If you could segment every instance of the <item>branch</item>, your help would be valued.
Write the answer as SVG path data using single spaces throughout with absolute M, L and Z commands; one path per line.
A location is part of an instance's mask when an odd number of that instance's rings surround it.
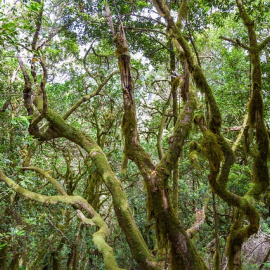
M 78 108 L 81 104 L 89 100 L 99 94 L 100 92 L 107 83 L 114 75 L 119 73 L 119 71 L 115 71 L 113 72 L 105 78 L 105 80 L 100 84 L 99 85 L 96 91 L 90 94 L 86 95 L 83 97 L 72 106 L 69 111 L 67 111 L 63 118 L 65 120 Z
M 94 46 L 89 47 L 91 48 L 95 56 L 96 55 L 98 57 L 100 57 L 107 58 L 107 59 L 111 57 L 114 57 L 114 54 L 108 55 L 102 55 L 97 53 L 93 47 Z
M 93 41 L 89 48 L 86 52 L 84 57 L 83 62 L 85 70 L 90 77 L 94 79 L 95 79 L 96 82 L 99 83 L 96 77 L 98 77 L 88 69 L 86 63 L 86 59 L 88 55 L 92 48 L 92 46 L 94 42 L 95 41 Z
M 41 169 L 37 167 L 31 166 L 29 167 L 25 167 L 21 168 L 24 170 L 28 170 L 35 171 L 44 176 L 57 190 L 61 195 L 67 195 L 66 191 L 63 188 L 53 177 L 51 177 L 49 173 L 44 170 Z
M 244 23 L 247 27 L 248 29 L 250 26 L 254 26 L 254 22 L 250 17 L 246 11 L 242 2 L 242 0 L 236 0 L 237 5 L 239 12 L 240 16 L 242 19 Z
M 23 74 L 25 83 L 24 84 L 23 96 L 24 100 L 24 104 L 27 110 L 28 114 L 28 116 L 32 116 L 34 111 L 33 107 L 32 98 L 32 85 L 30 77 L 20 56 L 17 57 L 19 64 L 19 65 Z
M 151 17 L 148 17 L 136 14 L 130 14 L 130 16 L 135 16 L 136 17 L 145 19 L 154 21 L 155 22 L 158 24 L 159 24 L 166 27 L 166 25 L 159 20 L 157 20 Z
M 184 52 L 183 58 L 187 61 L 190 74 L 191 74 L 196 85 L 201 92 L 206 94 L 208 100 L 210 105 L 211 111 L 210 128 L 216 133 L 220 133 L 221 121 L 221 114 L 218 106 L 215 99 L 211 88 L 207 81 L 203 72 L 201 68 L 195 60 L 192 52 L 189 45 L 186 40 L 182 33 L 176 25 L 164 0 L 153 0 L 154 5 L 160 14 L 162 16 L 166 19 L 167 23 L 168 31 L 170 37 L 176 41 L 180 46 L 175 46 L 179 53 L 179 54 L 183 54 L 182 51 Z
M 191 32 L 191 27 L 188 20 L 187 21 L 187 27 L 189 34 L 191 43 L 196 56 L 197 61 L 199 66 L 201 67 L 200 57 L 199 56 L 198 51 L 193 38 Z
M 36 23 L 36 30 L 33 38 L 32 45 L 32 49 L 34 52 L 37 48 L 35 47 L 37 47 L 37 43 L 39 35 L 41 28 L 42 23 L 42 19 L 44 7 L 44 0 L 43 2 L 42 0 L 40 9 Z
M 197 210 L 196 208 L 195 215 L 195 221 L 191 228 L 190 227 L 187 231 L 187 233 L 191 239 L 199 232 L 201 228 L 204 223 L 205 219 L 205 206 L 203 206 L 201 210 Z
M 134 83 L 132 78 L 131 71 L 130 57 L 127 46 L 127 42 L 126 38 L 122 24 L 119 27 L 119 33 L 115 35 L 114 40 L 116 47 L 116 54 L 118 58 L 119 71 L 121 72 L 121 78 L 122 90 L 124 106 L 124 112 L 122 124 L 122 128 L 125 139 L 124 154 L 125 152 L 126 157 L 134 161 L 144 176 L 144 177 L 148 177 L 148 176 L 154 168 L 154 166 L 149 156 L 146 152 L 141 146 L 139 142 L 138 130 L 137 128 L 136 109 L 134 99 Z
M 186 20 L 187 18 L 188 9 L 187 2 L 189 1 L 185 0 L 182 0 L 181 3 L 181 4 L 178 10 L 178 16 L 176 24 L 180 29 L 182 26 L 182 21 Z
M 242 43 L 241 43 L 239 39 L 234 40 L 226 37 L 220 36 L 219 38 L 224 40 L 227 41 L 228 41 L 233 44 L 241 47 L 249 51 L 252 49 L 248 46 Z
M 79 204 L 82 208 L 86 210 L 89 215 L 93 218 L 95 214 L 95 213 L 94 209 L 90 206 L 86 200 L 79 196 L 57 195 L 59 196 L 48 196 L 36 193 L 28 190 L 15 183 L 13 180 L 4 175 L 2 171 L 0 169 L 0 180 L 3 181 L 11 188 L 16 192 L 27 198 L 41 203 L 48 204 L 56 204 L 60 203 L 71 204 Z
M 162 112 L 161 113 L 161 119 L 158 131 L 157 140 L 157 146 L 159 158 L 161 160 L 164 156 L 162 144 L 162 139 L 164 127 L 167 117 L 167 115 L 166 110 L 170 103 L 172 97 L 172 93 L 173 89 L 171 87 L 171 92 L 167 101 L 163 108 Z
M 157 166 L 157 170 L 161 175 L 169 177 L 172 169 L 175 163 L 175 160 L 179 157 L 186 138 L 187 138 L 192 126 L 194 114 L 194 112 L 197 106 L 196 98 L 196 94 L 194 91 L 190 91 L 187 101 L 184 108 L 181 113 L 178 117 L 174 130 L 169 142 L 169 148 L 163 158 Z
M 73 245 L 72 244 L 62 231 L 55 225 L 53 223 L 49 218 L 46 218 L 54 229 L 58 231 L 67 242 L 69 245 Z
M 137 31 L 148 32 L 158 33 L 166 36 L 168 35 L 164 32 L 159 30 L 158 30 L 150 28 L 140 28 L 125 26 L 122 28 L 129 30 Z
M 110 9 L 108 5 L 107 4 L 105 8 L 106 14 L 106 16 L 112 32 L 112 33 L 114 37 L 115 33 L 113 23 L 111 16 L 111 14 Z
M 20 67 L 24 77 L 25 82 L 29 82 L 30 81 L 31 83 L 30 76 L 28 74 L 28 73 L 22 60 L 22 58 L 19 54 L 17 57 L 19 64 Z
M 51 127 L 64 137 L 83 148 L 89 155 L 101 176 L 106 186 L 109 190 L 113 198 L 114 211 L 115 211 L 119 224 L 124 232 L 133 255 L 135 259 L 147 269 L 155 270 L 160 269 L 155 262 L 150 251 L 144 241 L 132 215 L 130 209 L 124 190 L 120 182 L 114 174 L 104 153 L 91 136 L 87 135 L 78 129 L 66 123 L 64 119 L 52 109 L 48 108 L 48 112 L 46 115 L 46 119 L 50 122 Z
M 264 49 L 264 46 L 265 48 L 267 44 L 270 43 L 270 36 L 269 36 L 263 40 L 258 46 L 260 50 Z
M 0 110 L 1 113 L 5 112 L 8 107 L 9 106 L 11 102 L 10 99 L 7 99 L 4 103 L 1 109 Z
M 13 41 L 12 37 L 11 37 L 8 35 L 4 35 L 4 38 L 6 38 L 10 40 L 11 40 L 12 44 L 15 44 L 23 48 L 29 52 L 32 53 L 32 50 L 28 48 L 24 45 L 20 43 L 16 42 L 18 41 Z
M 155 37 L 151 35 L 149 35 L 147 36 L 151 38 L 158 43 L 165 49 L 169 52 L 173 52 L 173 50 L 171 49 L 163 43 L 160 41 Z
M 246 126 L 247 126 L 248 119 L 248 115 L 247 113 L 244 117 L 243 123 L 241 127 L 240 132 L 237 137 L 236 141 L 234 142 L 232 148 L 232 149 L 234 153 L 242 137 Z
M 80 210 L 76 210 L 78 217 L 86 224 L 90 225 L 95 224 L 100 229 L 93 234 L 93 240 L 96 245 L 103 256 L 106 268 L 112 270 L 119 269 L 117 263 L 113 254 L 112 248 L 106 243 L 105 238 L 109 233 L 108 228 L 106 224 L 100 216 L 85 199 L 80 196 L 67 196 L 69 195 L 50 196 L 42 195 L 28 190 L 16 184 L 13 180 L 9 178 L 0 170 L 0 180 L 3 181 L 16 192 L 29 199 L 45 204 L 55 204 L 62 203 L 74 205 L 79 205 L 90 215 L 91 219 L 86 218 Z
M 47 96 L 45 88 L 47 81 L 47 79 L 48 75 L 46 66 L 42 59 L 40 61 L 43 71 L 43 75 L 42 80 L 40 86 L 41 91 L 43 95 L 42 110 L 41 114 L 33 120 L 31 124 L 33 127 L 37 126 L 38 123 L 44 118 L 47 111 Z M 38 94 L 39 96 L 39 93 Z

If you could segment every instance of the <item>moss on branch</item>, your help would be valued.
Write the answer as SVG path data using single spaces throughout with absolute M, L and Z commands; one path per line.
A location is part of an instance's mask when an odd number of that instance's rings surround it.
M 77 210 L 77 213 L 84 223 L 91 225 L 94 223 L 99 229 L 93 236 L 94 243 L 95 243 L 98 249 L 103 255 L 104 260 L 106 269 L 111 270 L 120 269 L 118 266 L 111 247 L 106 243 L 105 239 L 109 232 L 108 228 L 106 224 L 100 216 L 91 206 L 85 199 L 79 196 L 70 196 L 66 195 L 52 196 L 48 196 L 36 193 L 23 188 L 17 184 L 11 179 L 4 175 L 0 169 L 0 180 L 5 182 L 8 186 L 18 193 L 26 198 L 42 203 L 47 204 L 55 204 L 62 203 L 74 205 L 80 205 L 83 209 L 87 211 L 91 218 L 90 220 L 84 217 L 84 216 L 80 210 Z M 44 175 L 44 171 L 40 169 L 43 175 Z M 34 169 L 38 172 L 37 168 Z

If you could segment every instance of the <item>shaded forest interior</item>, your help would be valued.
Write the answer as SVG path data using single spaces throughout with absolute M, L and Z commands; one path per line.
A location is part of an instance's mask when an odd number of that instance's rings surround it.
M 110 0 L 104 1 L 86 0 L 0 1 L 0 227 L 0 270 L 39 269 L 87 269 L 214 270 L 241 270 L 270 269 L 270 188 L 269 184 L 270 84 L 270 2 L 266 0 L 231 0 L 225 1 L 203 0 L 151 0 Z

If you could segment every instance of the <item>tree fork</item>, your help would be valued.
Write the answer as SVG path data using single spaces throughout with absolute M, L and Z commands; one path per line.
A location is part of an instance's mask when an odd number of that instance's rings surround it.
M 264 123 L 264 112 L 262 94 L 262 81 L 260 57 L 260 53 L 262 49 L 261 45 L 258 44 L 256 35 L 254 22 L 247 13 L 241 0 L 236 0 L 236 4 L 241 18 L 248 31 L 249 41 L 249 47 L 246 48 L 249 51 L 251 64 L 251 81 L 252 79 L 251 88 L 252 91 L 251 98 L 248 105 L 248 114 L 249 128 L 255 129 L 256 133 L 255 132 L 257 146 L 258 150 L 254 158 L 253 170 L 254 186 L 246 193 L 245 197 L 249 200 L 258 199 L 261 194 L 267 191 L 269 184 L 269 173 L 267 163 L 269 148 L 269 142 L 268 133 Z M 251 235 L 243 229 L 239 231 L 239 227 L 243 227 L 243 221 L 244 215 L 243 211 L 237 210 L 234 216 L 234 220 L 228 243 L 227 253 L 230 255 L 228 265 L 229 270 L 242 269 L 241 250 L 244 241 Z M 253 234 L 257 232 L 259 228 L 259 220 L 253 230 Z M 258 220 L 259 216 L 257 212 Z
M 69 140 L 80 146 L 89 153 L 90 157 L 96 166 L 105 184 L 111 193 L 113 200 L 114 209 L 120 226 L 124 232 L 132 253 L 135 259 L 140 265 L 144 269 L 156 270 L 160 269 L 157 263 L 153 257 L 146 244 L 136 224 L 129 207 L 125 192 L 119 180 L 115 176 L 103 151 L 91 137 L 66 123 L 65 120 L 48 106 L 44 116 L 50 124 L 49 131 L 53 130 L 53 137 L 64 137 Z M 24 76 L 25 86 L 28 92 L 32 91 L 31 81 L 24 64 L 20 60 L 20 66 Z M 35 99 L 35 105 L 40 112 L 43 112 L 42 99 L 38 94 Z M 44 140 L 44 135 L 40 138 Z M 29 104 L 25 104 L 26 108 Z M 63 117 L 68 117 L 68 114 Z M 38 139 L 40 134 L 37 134 Z M 31 103 L 31 110 L 33 107 Z M 107 78 L 110 79 L 111 75 Z M 48 140 L 50 137 L 45 139 Z
M 119 25 L 119 33 L 115 35 L 114 40 L 116 47 L 116 54 L 118 58 L 119 69 L 121 73 L 122 90 L 124 107 L 124 113 L 122 125 L 123 133 L 125 137 L 125 152 L 128 158 L 135 162 L 142 174 L 146 183 L 149 198 L 148 201 L 148 209 L 150 216 L 154 217 L 156 222 L 156 230 L 158 239 L 162 242 L 162 239 L 170 242 L 172 250 L 172 269 L 179 269 L 180 265 L 184 269 L 196 270 L 207 269 L 205 264 L 197 252 L 192 242 L 179 222 L 171 204 L 168 192 L 168 180 L 175 165 L 175 162 L 178 158 L 185 140 L 191 128 L 193 119 L 193 113 L 197 104 L 194 92 L 189 93 L 187 102 L 182 114 L 178 117 L 174 131 L 170 141 L 170 145 L 169 150 L 157 166 L 154 166 L 149 156 L 141 146 L 139 142 L 139 138 L 137 129 L 136 110 L 134 100 L 134 86 L 131 74 L 130 58 L 127 46 L 127 42 L 122 24 Z

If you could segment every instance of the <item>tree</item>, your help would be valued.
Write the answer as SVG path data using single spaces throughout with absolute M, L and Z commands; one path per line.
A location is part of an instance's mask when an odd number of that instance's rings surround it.
M 259 230 L 261 210 L 264 218 L 269 205 L 268 138 L 268 110 L 263 108 L 267 96 L 263 89 L 270 84 L 262 81 L 269 70 L 269 63 L 262 64 L 262 55 L 268 56 L 270 36 L 262 25 L 269 20 L 268 3 L 260 1 L 244 3 L 240 0 L 230 1 L 225 5 L 217 1 L 175 2 L 155 0 L 150 3 L 142 1 L 104 3 L 99 1 L 85 2 L 30 2 L 1 7 L 9 15 L 2 20 L 1 32 L 4 61 L 1 62 L 2 93 L 1 128 L 6 135 L 1 140 L 2 155 L 0 177 L 15 193 L 7 193 L 3 202 L 5 220 L 1 223 L 2 233 L 1 265 L 16 269 L 21 261 L 24 267 L 34 260 L 31 267 L 41 265 L 58 269 L 64 259 L 67 269 L 93 268 L 94 254 L 87 255 L 91 249 L 88 241 L 89 225 L 96 226 L 96 231 L 92 233 L 93 243 L 103 258 L 106 270 L 126 267 L 134 260 L 143 269 L 207 269 L 211 266 L 218 270 L 225 261 L 222 252 L 226 248 L 228 269 L 242 269 L 241 251 L 243 243 Z M 32 251 L 28 243 L 21 249 L 13 240 L 29 233 L 38 251 Z M 125 237 L 117 244 L 109 237 L 108 225 L 112 228 L 119 226 Z M 133 257 L 123 261 L 123 256 L 115 253 L 120 242 L 126 242 Z M 203 256 L 202 252 L 211 240 L 215 243 L 212 261 Z M 36 222 L 47 228 L 41 235 L 33 236 L 30 232 Z M 239 110 L 232 110 L 222 98 L 222 94 L 232 94 L 233 106 L 240 106 Z M 144 203 L 132 199 L 132 188 L 136 198 L 142 188 L 142 180 L 145 186 Z M 46 214 L 41 215 L 42 207 L 30 203 L 23 198 L 50 205 Z M 138 207 L 147 209 L 149 221 L 141 223 L 142 213 L 138 214 Z M 7 222 L 14 219 L 15 237 L 9 237 Z M 19 205 L 26 211 L 20 216 L 19 211 L 9 212 L 10 205 Z M 50 248 L 50 252 L 37 245 L 40 237 Z M 222 212 L 230 217 L 233 213 L 232 224 L 226 219 L 222 227 Z M 212 232 L 202 245 L 196 238 L 208 233 Z M 27 218 L 27 209 L 37 212 L 37 217 Z M 226 243 L 219 235 L 222 230 L 228 238 Z M 42 176 L 52 185 L 48 187 L 42 183 Z M 52 235 L 47 227 L 48 223 L 56 231 Z M 71 219 L 75 210 L 80 221 Z M 70 205 L 65 211 L 59 203 Z M 181 206 L 188 203 L 191 198 L 190 207 Z M 6 116 L 11 117 L 11 122 L 5 120 Z M 112 206 L 116 217 L 110 213 Z M 212 39 L 205 41 L 207 34 Z M 240 24 L 246 26 L 243 32 Z M 237 30 L 230 34 L 232 27 Z M 248 101 L 247 112 L 244 104 Z M 188 184 L 184 189 L 184 179 Z M 82 239 L 85 245 L 79 246 Z M 116 230 L 111 234 L 116 237 Z

